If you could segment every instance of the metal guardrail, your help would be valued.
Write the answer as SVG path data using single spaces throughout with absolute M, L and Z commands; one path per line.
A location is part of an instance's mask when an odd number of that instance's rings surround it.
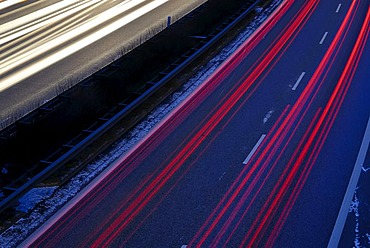
M 160 88 L 164 86 L 168 81 L 172 79 L 185 69 L 190 64 L 226 34 L 231 29 L 234 27 L 254 9 L 262 0 L 256 0 L 253 4 L 244 11 L 235 19 L 210 40 L 169 73 L 145 92 L 119 112 L 97 129 L 63 155 L 53 162 L 46 168 L 16 190 L 2 201 L 0 203 L 0 213 L 9 207 L 35 185 L 45 179 L 64 165 L 80 152 L 99 138 L 121 120 L 135 109 L 139 105 L 156 92 Z

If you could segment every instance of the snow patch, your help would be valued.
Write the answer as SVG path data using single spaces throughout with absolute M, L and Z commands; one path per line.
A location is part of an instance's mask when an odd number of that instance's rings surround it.
M 356 248 L 360 248 L 360 243 L 357 237 L 354 242 L 354 247 Z
M 357 196 L 356 192 L 358 188 L 356 188 L 356 190 L 354 194 L 354 198 L 352 202 L 351 203 L 349 210 L 350 213 L 353 212 L 357 218 L 359 215 L 359 207 L 360 203 L 357 197 Z
M 19 199 L 19 204 L 16 209 L 18 211 L 25 212 L 25 213 L 32 209 L 39 203 L 43 200 L 50 197 L 52 194 L 57 188 L 58 187 L 44 187 L 40 188 L 34 188 L 32 189 Z
M 354 229 L 355 234 L 354 247 L 359 248 L 361 247 L 360 241 L 359 226 L 359 208 L 360 202 L 357 196 L 357 189 L 359 188 L 356 188 L 354 195 L 353 200 L 351 203 L 349 210 L 349 213 L 354 213 L 355 217 L 355 231 Z

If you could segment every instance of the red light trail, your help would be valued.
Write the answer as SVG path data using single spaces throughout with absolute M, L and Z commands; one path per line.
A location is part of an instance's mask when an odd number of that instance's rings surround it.
M 338 89 L 343 85 L 343 80 L 340 80 L 327 105 L 319 119 L 317 118 L 321 110 L 319 109 L 312 121 L 304 136 L 301 140 L 289 162 L 259 213 L 250 227 L 240 247 L 258 247 L 262 239 L 268 238 L 267 242 L 268 246 L 272 246 L 287 217 L 309 174 L 314 162 L 318 155 L 332 124 L 335 119 L 333 114 L 329 117 L 327 116 L 329 111 L 337 113 L 341 104 L 332 105 L 333 101 L 342 102 L 346 93 L 344 92 L 338 97 Z M 238 187 L 230 197 L 228 203 L 224 205 L 225 198 L 233 191 L 230 190 L 219 204 L 193 240 L 191 244 L 200 247 L 211 234 L 214 228 L 229 209 L 250 178 L 255 169 L 260 169 L 235 207 L 230 216 L 221 229 L 216 231 L 216 238 L 212 241 L 211 246 L 216 247 L 247 199 L 248 195 L 252 192 L 253 188 L 262 177 L 265 169 L 271 164 L 271 160 L 277 151 L 281 146 L 284 136 L 289 138 L 266 176 L 252 199 L 248 205 L 244 210 L 242 216 L 236 224 L 226 240 L 225 245 L 229 242 L 231 237 L 244 218 L 246 213 L 251 205 L 256 200 L 257 196 L 276 164 L 296 130 L 320 88 L 336 56 L 351 25 L 359 4 L 358 0 L 353 2 L 334 40 L 302 95 L 297 101 L 286 118 L 284 122 L 258 158 L 249 172 L 243 179 L 243 181 L 236 180 Z M 296 175 L 301 169 L 302 171 L 286 205 L 282 207 L 282 199 L 286 196 L 293 181 Z M 280 217 L 270 237 L 265 235 L 267 227 L 271 228 L 273 218 L 277 215 L 278 208 L 282 208 Z M 307 166 L 303 163 L 313 145 L 315 147 L 308 161 Z M 358 41 L 361 41 L 364 47 L 366 40 L 360 33 Z M 322 127 L 325 118 L 330 123 L 325 123 L 325 128 L 318 134 L 320 128 Z M 304 112 L 298 123 L 293 126 L 299 115 L 303 110 Z M 356 57 L 358 61 L 362 52 L 358 52 Z M 347 80 L 346 90 L 352 80 Z M 198 239 L 202 231 L 206 231 L 199 240 Z M 316 87 L 316 90 L 309 99 L 309 96 Z M 313 125 L 317 121 L 316 127 L 312 130 Z M 353 77 L 355 69 L 352 69 L 351 72 Z M 294 132 L 287 132 L 294 127 Z M 214 218 L 212 224 L 208 226 L 210 221 Z M 314 145 L 314 139 L 319 139 Z M 368 20 L 366 18 L 364 25 Z
M 315 108 L 313 103 L 318 100 L 318 96 L 325 86 L 325 82 L 341 50 L 358 12 L 361 0 L 353 0 L 333 40 L 309 81 L 294 104 L 287 105 L 249 161 L 243 168 L 227 191 L 190 241 L 189 246 L 226 247 L 234 238 L 236 231 L 242 230 L 244 236 L 240 238 L 240 247 L 273 246 L 303 188 L 340 109 L 353 78 L 369 35 L 370 8 L 369 7 L 360 32 L 349 58 L 341 75 L 324 107 Z M 320 0 L 310 0 L 305 2 L 292 19 L 252 66 L 222 98 L 184 140 L 170 152 L 169 156 L 152 171 L 145 176 L 120 203 L 119 207 L 108 213 L 104 222 L 93 230 L 90 235 L 82 242 L 81 246 L 104 247 L 111 246 L 124 231 L 125 239 L 119 243 L 124 245 L 180 181 L 195 163 L 197 158 L 185 167 L 184 165 L 197 150 L 201 155 L 218 136 L 217 127 L 225 127 L 251 97 L 301 31 L 317 8 Z M 89 193 L 74 207 L 32 245 L 37 246 L 43 243 L 53 246 L 96 207 L 124 180 L 140 166 L 142 162 L 185 120 L 232 72 L 242 61 L 263 39 L 266 34 L 278 23 L 295 1 L 284 1 L 276 13 L 260 28 L 258 32 L 239 49 L 204 85 L 187 103 L 183 105 L 129 155 L 120 159 L 118 167 Z M 258 206 L 258 213 L 250 213 L 254 205 Z M 205 140 L 210 137 L 212 139 L 206 144 Z M 263 196 L 266 191 L 270 191 L 267 195 Z M 130 226 L 134 221 L 136 226 Z

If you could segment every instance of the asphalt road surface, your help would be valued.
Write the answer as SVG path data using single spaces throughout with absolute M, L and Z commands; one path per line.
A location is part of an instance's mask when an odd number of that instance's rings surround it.
M 184 1 L 178 0 L 117 0 L 47 1 L 32 1 L 19 7 L 13 5 L 7 9 L 0 9 L 3 12 L 0 17 L 1 28 L 0 39 L 0 127 L 10 124 L 23 115 L 45 101 L 49 100 L 111 62 L 124 53 L 149 37 L 149 33 L 153 35 L 166 27 L 167 17 L 179 18 L 205 1 L 201 0 Z
M 342 109 L 337 118 L 339 119 L 334 127 L 337 131 L 337 135 L 332 137 L 332 143 L 337 146 L 333 148 L 338 150 L 337 155 L 348 153 L 348 145 L 353 143 L 358 144 L 360 140 L 369 139 L 369 134 L 365 135 L 366 129 L 370 132 L 369 122 L 370 102 L 368 94 L 370 91 L 369 77 L 370 79 L 370 41 L 364 46 L 364 51 L 353 80 L 353 86 L 349 89 L 347 97 L 352 100 L 344 102 Z M 366 247 L 370 245 L 370 241 L 369 237 L 370 233 L 370 182 L 370 152 L 369 141 L 360 145 L 364 147 L 364 153 L 361 158 L 359 168 L 359 179 L 358 183 L 354 185 L 356 191 L 354 195 L 348 195 L 352 200 L 348 217 L 344 227 L 342 236 L 339 245 L 341 247 L 351 247 L 357 245 L 357 247 Z M 368 117 L 368 125 L 366 128 L 366 114 Z
M 367 60 L 365 46 L 368 42 L 370 11 L 368 0 L 343 1 L 339 0 L 322 0 L 288 1 L 283 2 L 258 31 L 249 39 L 190 97 L 174 111 L 129 153 L 125 154 L 111 167 L 24 243 L 33 247 L 230 247 L 326 247 L 331 236 L 358 154 L 370 114 L 368 75 L 363 61 Z

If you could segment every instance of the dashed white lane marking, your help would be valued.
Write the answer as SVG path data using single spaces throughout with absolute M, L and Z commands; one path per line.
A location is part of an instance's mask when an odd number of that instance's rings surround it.
M 322 38 L 319 43 L 320 45 L 323 44 L 324 41 L 328 33 L 329 32 L 325 32 Z
M 219 177 L 218 181 L 219 181 L 223 178 L 226 173 L 227 172 L 223 172 L 223 174 Z
M 263 121 L 264 124 L 267 123 L 267 122 L 271 117 L 274 112 L 273 108 L 272 110 L 269 111 L 264 118 Z
M 246 165 L 249 161 L 258 148 L 260 144 L 261 144 L 263 140 L 266 136 L 266 134 L 263 134 L 255 145 L 252 150 L 243 162 L 244 165 Z
M 181 248 L 187 248 L 187 245 L 182 245 Z
M 340 2 L 336 10 L 336 14 L 337 13 L 339 12 L 342 4 Z
M 329 241 L 328 248 L 338 247 L 339 243 L 343 230 L 346 221 L 350 206 L 360 175 L 363 164 L 369 147 L 370 139 L 370 117 L 369 117 L 367 125 L 365 132 L 357 158 L 355 164 L 348 186 L 341 206 L 336 222 Z
M 302 72 L 301 74 L 292 88 L 293 91 L 296 90 L 299 84 L 303 78 L 306 72 Z

